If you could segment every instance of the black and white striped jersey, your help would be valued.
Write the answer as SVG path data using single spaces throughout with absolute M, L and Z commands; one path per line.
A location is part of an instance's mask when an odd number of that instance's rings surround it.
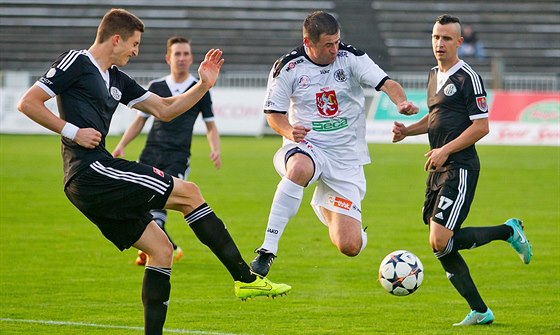
M 428 80 L 427 102 L 429 111 L 428 135 L 431 148 L 440 148 L 456 138 L 472 124 L 472 120 L 489 117 L 485 91 L 481 76 L 477 73 L 464 61 L 460 61 L 445 73 L 440 73 L 438 66 L 431 69 Z M 480 164 L 474 144 L 458 152 L 451 154 L 444 166 L 448 168 L 460 167 L 472 170 L 480 170 Z
M 105 138 L 108 132 L 112 116 L 120 103 L 131 106 L 144 100 L 152 93 L 148 92 L 127 75 L 114 66 L 106 71 L 102 71 L 93 57 L 87 50 L 71 50 L 60 55 L 49 70 L 35 83 L 52 97 L 57 97 L 58 110 L 61 118 L 81 128 L 93 128 L 102 133 L 102 140 L 99 146 L 94 149 L 87 149 L 62 136 L 62 151 L 64 163 L 65 183 L 75 174 L 85 168 L 91 163 L 99 159 L 106 159 L 112 157 L 105 147 Z

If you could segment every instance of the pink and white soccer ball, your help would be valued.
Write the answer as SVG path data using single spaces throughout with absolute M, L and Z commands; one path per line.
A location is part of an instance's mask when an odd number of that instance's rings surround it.
M 379 280 L 383 288 L 388 292 L 394 295 L 401 296 L 406 296 L 416 291 L 422 283 L 424 275 L 424 271 L 423 266 L 419 258 L 411 252 L 404 250 L 397 250 L 387 255 L 380 264 L 379 271 Z

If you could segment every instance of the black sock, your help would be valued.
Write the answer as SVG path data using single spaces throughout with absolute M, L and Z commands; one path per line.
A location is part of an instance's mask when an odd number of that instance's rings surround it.
M 512 228 L 506 225 L 497 225 L 499 226 L 481 227 L 471 227 L 463 228 L 454 233 L 453 240 L 454 240 L 453 244 L 452 251 L 475 248 L 483 245 L 495 240 L 506 240 L 512 235 Z
M 467 265 L 461 255 L 456 251 L 448 254 L 442 257 L 438 258 L 447 274 L 448 278 L 456 289 L 467 301 L 471 309 L 484 314 L 487 310 L 487 307 L 480 295 L 472 279 Z
M 144 276 L 142 290 L 142 299 L 144 307 L 145 335 L 162 335 L 163 330 L 163 326 L 165 322 L 171 287 L 170 280 L 171 269 L 146 266 Z
M 228 270 L 235 281 L 250 282 L 255 280 L 256 276 L 251 273 L 249 267 L 242 257 L 235 243 L 223 223 L 214 213 L 209 206 L 205 203 L 184 217 L 200 241 L 211 249 L 211 250 Z

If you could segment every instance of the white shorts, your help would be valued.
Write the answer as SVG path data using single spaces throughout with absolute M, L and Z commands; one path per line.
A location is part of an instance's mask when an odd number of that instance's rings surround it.
M 366 189 L 366 181 L 363 166 L 359 165 L 355 166 L 346 165 L 331 159 L 320 149 L 315 147 L 309 142 L 304 141 L 298 144 L 288 144 L 279 149 L 276 153 L 273 160 L 274 165 L 278 173 L 283 177 L 286 172 L 286 154 L 292 149 L 296 147 L 308 154 L 313 161 L 315 166 L 315 172 L 309 184 L 310 185 L 316 181 L 317 183 L 311 203 L 311 205 L 319 219 L 326 225 L 326 221 L 321 212 L 320 206 L 334 212 L 349 216 L 361 222 L 362 222 L 361 203 L 365 195 Z

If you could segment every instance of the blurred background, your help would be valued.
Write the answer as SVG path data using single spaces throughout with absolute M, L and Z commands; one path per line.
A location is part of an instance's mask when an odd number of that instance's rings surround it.
M 428 70 L 436 65 L 431 48 L 431 30 L 436 16 L 446 13 L 459 16 L 463 26 L 474 33 L 471 46 L 462 50 L 461 57 L 483 76 L 486 89 L 498 92 L 543 92 L 547 101 L 554 100 L 531 117 L 553 125 L 553 145 L 558 143 L 559 102 L 555 102 L 560 88 L 560 1 L 480 0 L 461 1 L 335 0 L 274 1 L 270 0 L 191 0 L 187 1 L 159 0 L 90 1 L 82 0 L 0 0 L 0 83 L 2 94 L 0 132 L 31 132 L 28 125 L 10 126 L 20 92 L 29 86 L 46 71 L 59 54 L 70 49 L 87 49 L 93 42 L 100 19 L 109 8 L 125 8 L 140 17 L 146 25 L 139 54 L 123 69 L 143 85 L 168 73 L 168 67 L 164 60 L 166 39 L 173 35 L 182 35 L 192 40 L 195 63 L 191 69 L 194 73 L 206 50 L 213 48 L 222 48 L 226 60 L 218 83 L 213 90 L 217 97 L 228 100 L 228 107 L 215 106 L 225 114 L 229 113 L 237 102 L 250 105 L 235 107 L 234 113 L 249 115 L 261 125 L 262 103 L 268 72 L 276 59 L 302 43 L 301 25 L 306 15 L 314 10 L 326 10 L 337 17 L 342 27 L 342 41 L 362 49 L 394 79 L 400 82 L 412 96 L 416 90 L 424 91 Z M 367 99 L 368 115 L 374 115 L 382 103 L 375 92 L 370 92 Z M 514 101 L 517 97 L 506 97 L 504 101 Z M 115 132 L 121 131 L 116 119 Z M 245 134 L 241 129 L 230 134 Z M 227 94 L 220 89 L 232 89 Z M 489 95 L 490 104 L 496 99 Z

